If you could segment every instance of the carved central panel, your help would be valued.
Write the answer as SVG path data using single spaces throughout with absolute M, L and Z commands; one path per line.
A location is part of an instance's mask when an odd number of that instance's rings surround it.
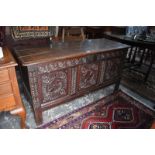
M 97 84 L 98 70 L 99 70 L 98 65 L 99 64 L 88 64 L 86 65 L 82 65 L 80 68 L 80 78 L 79 89 L 82 89 L 87 88 L 96 84 Z
M 62 97 L 68 94 L 67 87 L 67 70 L 62 70 L 64 71 L 58 71 L 52 72 L 48 74 L 43 74 L 41 78 L 42 82 L 42 97 L 43 103 L 57 99 Z
M 119 75 L 120 59 L 111 59 L 113 60 L 108 60 L 106 64 L 106 68 L 105 77 L 104 79 L 107 80 L 109 80 L 113 79 Z

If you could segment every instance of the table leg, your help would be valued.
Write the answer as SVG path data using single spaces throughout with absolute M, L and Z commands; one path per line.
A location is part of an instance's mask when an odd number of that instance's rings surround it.
M 136 47 L 134 52 L 133 55 L 131 62 L 133 65 L 135 63 L 136 55 L 137 55 L 138 47 Z
M 142 49 L 142 56 L 141 57 L 138 65 L 141 66 L 143 62 L 144 56 L 147 49 Z
M 151 50 L 151 59 L 150 64 L 145 77 L 144 80 L 144 82 L 146 82 L 151 71 L 154 60 L 154 51 Z
M 42 114 L 42 109 L 40 108 L 35 108 L 34 110 L 35 116 L 35 120 L 37 125 L 41 125 L 43 121 Z
M 133 47 L 131 47 L 129 53 L 128 62 L 132 61 L 131 60 L 132 53 Z

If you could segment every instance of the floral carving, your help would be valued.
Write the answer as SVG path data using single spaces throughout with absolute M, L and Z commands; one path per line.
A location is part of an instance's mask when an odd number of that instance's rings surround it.
M 58 98 L 63 97 L 61 96 L 67 95 L 67 71 L 55 71 L 57 72 L 53 72 L 49 74 L 43 75 L 41 76 L 42 82 L 42 94 L 43 102 L 51 101 Z
M 119 58 L 115 59 L 109 60 L 106 62 L 106 70 L 104 79 L 106 80 L 110 80 L 113 79 L 119 75 L 120 60 Z
M 86 88 L 94 85 L 97 83 L 98 69 L 98 64 L 90 64 L 88 65 L 82 65 L 80 68 L 80 83 L 79 85 L 80 89 Z

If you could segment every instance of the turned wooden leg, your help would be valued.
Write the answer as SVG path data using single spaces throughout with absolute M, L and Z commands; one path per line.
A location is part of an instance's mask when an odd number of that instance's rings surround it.
M 20 117 L 21 121 L 20 126 L 21 124 L 21 128 L 26 128 L 25 122 L 26 120 L 26 113 L 24 108 L 22 107 L 19 108 L 11 111 L 10 113 L 14 115 L 18 115 Z

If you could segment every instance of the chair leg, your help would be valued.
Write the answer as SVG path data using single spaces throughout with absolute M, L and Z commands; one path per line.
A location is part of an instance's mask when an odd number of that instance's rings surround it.
M 151 57 L 150 64 L 144 79 L 144 82 L 146 82 L 151 71 L 154 60 L 155 55 L 154 57 L 154 51 L 151 51 Z
M 63 28 L 62 33 L 62 42 L 64 42 L 65 32 L 65 28 Z
M 145 53 L 147 49 L 143 49 L 142 51 L 142 55 L 139 62 L 139 66 L 141 66 L 143 62 Z

